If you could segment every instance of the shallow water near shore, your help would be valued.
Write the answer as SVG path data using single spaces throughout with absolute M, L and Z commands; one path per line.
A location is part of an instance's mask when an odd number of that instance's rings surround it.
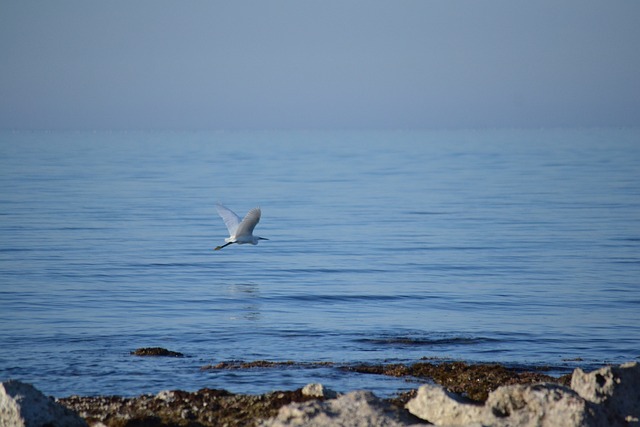
M 551 373 L 565 373 L 577 366 L 588 368 L 640 359 L 640 130 L 519 130 L 412 132 L 262 132 L 0 133 L 0 380 L 11 378 L 33 383 L 40 391 L 57 396 L 155 393 L 164 389 L 223 388 L 236 393 L 259 393 L 319 382 L 339 391 L 368 389 L 382 395 L 417 386 L 402 379 L 355 373 L 319 365 L 240 370 L 201 370 L 203 366 L 233 360 L 357 363 L 410 363 L 422 358 L 551 367 Z M 264 213 L 255 233 L 271 240 L 212 251 L 228 234 L 214 208 L 219 200 L 242 216 L 258 204 Z M 136 348 L 157 346 L 184 353 L 184 358 L 144 358 L 130 355 Z

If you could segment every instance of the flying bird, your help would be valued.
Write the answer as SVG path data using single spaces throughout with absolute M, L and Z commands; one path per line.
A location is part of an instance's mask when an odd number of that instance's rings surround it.
M 250 210 L 242 220 L 231 210 L 217 202 L 216 207 L 218 213 L 222 218 L 231 236 L 225 239 L 226 244 L 217 247 L 213 250 L 219 250 L 233 243 L 242 244 L 250 243 L 256 246 L 260 240 L 270 240 L 265 238 L 253 235 L 253 230 L 260 220 L 261 214 L 261 210 L 257 207 Z

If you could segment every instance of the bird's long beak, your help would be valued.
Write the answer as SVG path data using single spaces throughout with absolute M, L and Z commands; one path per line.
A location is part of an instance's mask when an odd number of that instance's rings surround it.
M 259 240 L 270 240 L 267 238 L 259 237 Z

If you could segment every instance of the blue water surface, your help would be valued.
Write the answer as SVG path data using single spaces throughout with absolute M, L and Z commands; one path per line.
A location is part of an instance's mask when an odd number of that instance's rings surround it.
M 529 367 L 550 366 L 554 374 L 640 358 L 640 129 L 582 129 L 388 132 L 97 132 L 0 132 L 0 380 L 14 378 L 33 383 L 44 392 L 55 396 L 154 393 L 164 389 L 224 388 L 234 392 L 258 393 L 319 382 L 340 391 L 365 388 L 384 396 L 417 385 L 404 380 L 356 373 L 316 364 L 244 370 L 201 370 L 203 366 L 234 360 L 358 363 L 411 363 L 422 359 L 496 362 Z M 213 251 L 228 235 L 214 208 L 219 200 L 242 216 L 258 204 L 264 213 L 255 233 L 271 240 Z M 140 358 L 129 354 L 137 348 L 158 346 L 186 354 L 184 358 Z

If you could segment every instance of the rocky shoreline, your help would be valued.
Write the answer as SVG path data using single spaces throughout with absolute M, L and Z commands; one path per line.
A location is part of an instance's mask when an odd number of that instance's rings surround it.
M 282 427 L 301 426 L 401 426 L 413 425 L 464 426 L 640 426 L 640 366 L 637 362 L 605 367 L 587 374 L 578 368 L 572 374 L 556 378 L 537 371 L 522 371 L 495 364 L 468 364 L 461 362 L 428 363 L 418 362 L 410 365 L 393 364 L 381 365 L 345 365 L 338 368 L 367 374 L 417 378 L 426 384 L 417 389 L 386 399 L 381 399 L 367 391 L 355 391 L 341 395 L 318 384 L 311 384 L 295 391 L 277 391 L 260 395 L 233 394 L 225 390 L 203 389 L 195 392 L 169 391 L 129 398 L 114 396 L 85 397 L 73 396 L 54 400 L 46 397 L 32 386 L 16 381 L 6 381 L 0 387 L 0 426 L 103 426 L 112 427 L 155 426 L 169 427 L 242 426 Z M 227 362 L 203 367 L 204 370 L 269 368 L 297 362 L 254 361 L 250 362 Z M 156 353 L 141 350 L 140 355 L 181 356 L 161 349 Z

